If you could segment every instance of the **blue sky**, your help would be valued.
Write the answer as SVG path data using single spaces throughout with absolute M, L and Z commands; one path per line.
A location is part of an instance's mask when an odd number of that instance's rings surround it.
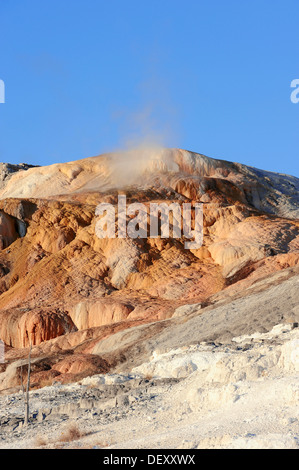
M 154 0 L 148 1 L 136 0 L 0 0 L 0 77 L 5 83 L 5 103 L 0 105 L 0 162 L 25 163 L 44 165 L 80 159 L 146 141 L 194 151 L 216 158 L 239 162 L 259 168 L 299 176 L 299 105 L 291 102 L 291 81 L 299 77 L 298 0 Z

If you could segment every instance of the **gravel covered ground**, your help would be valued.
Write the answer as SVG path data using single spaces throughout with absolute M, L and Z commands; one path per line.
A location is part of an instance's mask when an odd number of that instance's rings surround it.
M 83 379 L 80 383 L 65 385 L 57 384 L 30 392 L 30 423 L 24 427 L 24 400 L 22 392 L 0 397 L 0 447 L 13 449 L 24 448 L 99 448 L 141 449 L 200 448 L 299 448 L 299 413 L 298 409 L 299 391 L 299 329 L 288 325 L 278 325 L 270 332 L 235 338 L 232 342 L 219 344 L 211 342 L 155 354 L 154 358 L 130 375 L 118 374 L 97 375 Z

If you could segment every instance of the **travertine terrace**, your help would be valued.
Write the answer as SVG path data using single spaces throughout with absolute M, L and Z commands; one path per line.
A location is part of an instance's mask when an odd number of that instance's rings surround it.
M 129 373 L 136 369 L 138 373 L 155 375 L 155 368 L 150 367 L 153 352 L 160 348 L 161 353 L 177 348 L 190 347 L 206 341 L 231 342 L 234 337 L 268 332 L 277 325 L 296 325 L 299 319 L 297 281 L 299 273 L 299 181 L 296 177 L 269 172 L 179 149 L 141 148 L 123 152 L 107 154 L 66 163 L 42 167 L 2 164 L 0 178 L 0 336 L 5 345 L 5 363 L 0 364 L 0 389 L 2 394 L 17 393 L 20 389 L 20 370 L 28 355 L 29 345 L 33 344 L 31 385 L 32 391 L 56 383 L 73 384 L 98 374 Z M 100 239 L 95 235 L 96 208 L 102 201 L 116 205 L 119 194 L 125 194 L 128 202 L 157 203 L 186 202 L 203 204 L 203 245 L 197 250 L 185 250 L 183 238 Z

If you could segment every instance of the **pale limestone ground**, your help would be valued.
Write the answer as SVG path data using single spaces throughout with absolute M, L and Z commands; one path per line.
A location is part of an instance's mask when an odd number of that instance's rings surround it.
M 299 448 L 299 329 L 289 325 L 279 324 L 267 333 L 261 333 L 235 338 L 227 344 L 207 343 L 160 352 L 155 351 L 150 361 L 132 371 L 131 376 L 113 374 L 92 376 L 77 384 L 52 386 L 31 392 L 31 410 L 34 416 L 30 425 L 26 429 L 18 424 L 23 415 L 23 403 L 21 394 L 0 397 L 1 415 L 0 448 L 94 448 L 146 448 L 150 449 L 187 448 Z M 62 442 L 61 438 L 67 435 L 72 423 L 81 433 L 81 437 Z M 142 380 L 142 376 L 148 376 L 148 380 Z

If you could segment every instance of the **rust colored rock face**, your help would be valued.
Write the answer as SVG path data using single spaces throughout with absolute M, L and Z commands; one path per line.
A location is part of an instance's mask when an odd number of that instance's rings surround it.
M 26 356 L 28 345 L 33 344 L 33 357 L 48 354 L 52 362 L 36 371 L 36 380 L 70 380 L 102 370 L 107 371 L 122 361 L 122 353 L 116 351 L 100 361 L 101 341 L 121 331 L 133 328 L 145 328 L 146 324 L 170 320 L 176 309 L 187 304 L 200 304 L 204 307 L 212 302 L 222 301 L 275 272 L 299 266 L 299 182 L 297 178 L 254 169 L 240 164 L 217 160 L 179 149 L 144 149 L 120 154 L 110 154 L 47 167 L 17 167 L 1 182 L 0 193 L 0 339 L 7 345 L 7 356 L 11 361 Z M 96 208 L 102 201 L 116 206 L 120 194 L 126 195 L 127 204 L 142 202 L 148 209 L 151 203 L 203 203 L 203 245 L 197 249 L 186 250 L 183 238 L 150 238 L 121 238 L 99 239 L 96 234 Z M 58 361 L 52 359 L 63 350 L 66 355 Z M 6 376 L 1 383 L 8 389 L 10 383 Z M 15 377 L 10 386 L 17 386 Z
M 56 309 L 47 308 L 41 309 L 20 309 L 4 310 L 2 313 L 2 322 L 0 328 L 0 334 L 2 339 L 6 344 L 15 348 L 22 348 L 30 346 L 30 344 L 37 345 L 51 339 L 77 330 L 71 319 L 67 314 Z
M 18 237 L 18 235 L 15 223 L 12 217 L 7 214 L 3 212 L 0 212 L 0 249 L 2 250 L 6 248 L 14 242 Z

